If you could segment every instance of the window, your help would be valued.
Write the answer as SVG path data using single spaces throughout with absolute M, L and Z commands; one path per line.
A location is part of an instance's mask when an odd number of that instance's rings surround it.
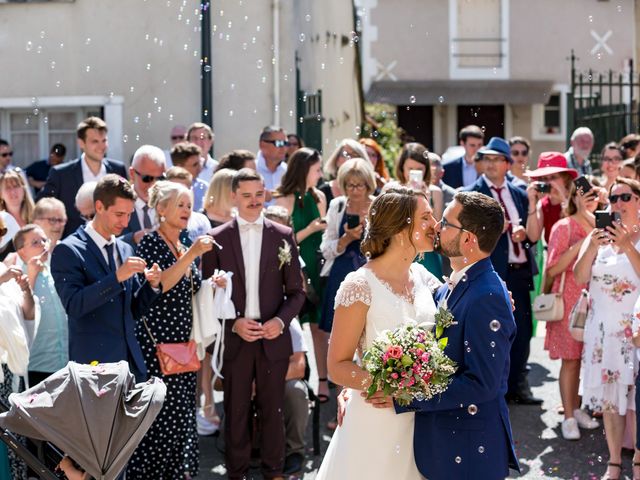
M 67 148 L 67 160 L 75 158 L 79 155 L 76 140 L 76 128 L 86 113 L 86 109 L 39 109 L 36 116 L 32 109 L 22 109 L 0 110 L 0 137 L 6 139 L 11 145 L 14 153 L 13 164 L 25 168 L 35 161 L 40 159 L 47 158 L 51 147 L 56 143 L 63 143 Z
M 544 107 L 544 118 L 543 133 L 551 134 L 555 134 L 559 133 L 561 128 L 560 107 L 560 93 L 555 93 L 550 96 L 548 103 Z
M 450 78 L 465 79 L 502 79 L 509 78 L 508 46 L 508 0 L 449 0 L 450 32 Z
M 538 104 L 532 105 L 532 140 L 555 141 L 562 141 L 566 140 L 567 104 L 567 95 L 569 91 L 569 86 L 564 84 L 554 84 L 546 104 Z

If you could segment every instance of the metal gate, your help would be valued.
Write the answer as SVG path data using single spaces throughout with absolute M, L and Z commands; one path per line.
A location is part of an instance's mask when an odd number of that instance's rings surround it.
M 600 152 L 606 143 L 613 141 L 618 142 L 621 138 L 630 133 L 637 132 L 640 124 L 640 112 L 638 106 L 638 88 L 640 84 L 640 77 L 634 70 L 633 60 L 630 60 L 628 71 L 599 73 L 592 70 L 580 71 L 576 69 L 576 58 L 572 49 L 571 56 L 571 91 L 568 101 L 568 119 L 567 144 L 572 131 L 579 126 L 589 127 L 594 132 L 595 142 L 592 157 L 599 157 Z

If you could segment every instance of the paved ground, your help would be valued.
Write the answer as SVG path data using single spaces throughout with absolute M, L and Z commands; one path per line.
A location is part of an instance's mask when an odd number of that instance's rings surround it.
M 543 330 L 532 341 L 530 382 L 535 395 L 545 399 L 543 406 L 512 406 L 510 411 L 517 452 L 522 468 L 522 475 L 515 474 L 509 478 L 539 479 L 598 479 L 606 470 L 607 453 L 603 430 L 583 431 L 582 439 L 576 442 L 568 442 L 561 439 L 560 428 L 561 416 L 556 413 L 556 408 L 560 402 L 557 384 L 559 362 L 551 362 L 543 348 Z M 196 478 L 204 480 L 225 478 L 223 457 L 217 447 L 223 447 L 221 439 L 211 438 L 201 438 L 201 474 Z M 329 431 L 324 427 L 326 423 L 335 412 L 335 404 L 333 400 L 321 408 L 321 454 L 326 450 L 330 437 Z M 322 457 L 314 457 L 313 452 L 309 450 L 304 472 L 300 476 L 291 478 L 314 479 Z M 631 479 L 631 453 L 629 450 L 623 460 L 625 472 Z M 261 478 L 257 470 L 252 478 Z M 309 437 L 308 445 L 312 445 Z

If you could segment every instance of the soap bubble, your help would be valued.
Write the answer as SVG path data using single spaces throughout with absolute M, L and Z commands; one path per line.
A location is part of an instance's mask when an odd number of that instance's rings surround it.
M 490 325 L 489 323 L 490 328 L 493 332 L 497 332 L 501 327 L 501 326 L 500 322 L 496 319 L 492 320 L 491 319 Z
M 458 464 L 460 464 L 462 460 L 460 456 L 456 456 L 455 458 L 455 462 Z
M 416 100 L 416 97 L 412 95 L 409 100 L 410 100 L 411 105 L 412 104 L 415 104 Z
M 443 97 L 442 95 L 438 97 L 438 101 L 439 103 L 443 103 L 445 99 L 444 96 Z
M 467 409 L 468 413 L 473 416 L 474 415 L 476 415 L 478 411 L 478 407 L 474 404 L 470 404 Z

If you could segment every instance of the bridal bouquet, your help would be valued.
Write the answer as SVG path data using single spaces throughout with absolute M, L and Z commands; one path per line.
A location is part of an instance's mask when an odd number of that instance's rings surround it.
M 443 353 L 447 343 L 447 338 L 436 338 L 428 328 L 412 321 L 401 326 L 392 331 L 384 330 L 363 355 L 363 367 L 374 377 L 367 391 L 369 397 L 379 390 L 394 397 L 399 405 L 406 406 L 413 400 L 426 400 L 447 390 L 451 376 L 456 372 L 456 363 Z M 436 333 L 442 334 L 442 329 Z

